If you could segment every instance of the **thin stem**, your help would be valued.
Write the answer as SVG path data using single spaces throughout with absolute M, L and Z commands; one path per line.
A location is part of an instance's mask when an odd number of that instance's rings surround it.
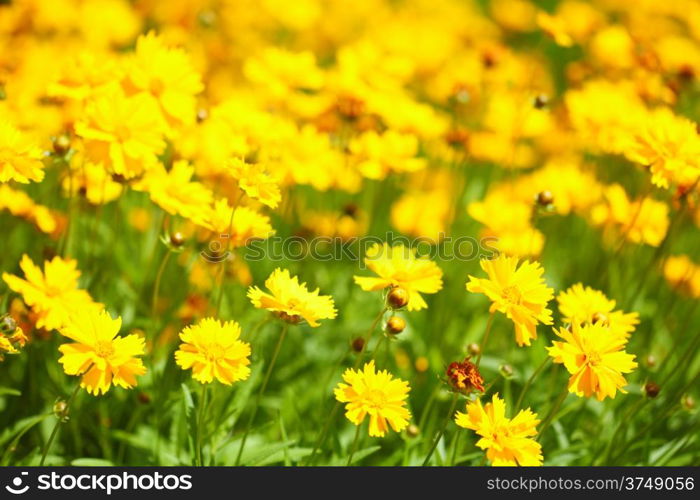
M 262 384 L 258 393 L 244 433 L 235 463 L 236 466 L 239 465 L 246 442 L 252 425 L 258 410 L 261 400 L 269 381 L 279 353 L 288 329 L 288 324 L 285 322 L 276 345 Z
M 215 316 L 218 316 L 223 296 L 223 287 L 225 276 L 225 267 L 231 250 L 231 246 L 233 223 L 234 217 L 238 203 L 234 203 L 230 218 L 227 237 L 227 244 L 225 258 L 221 263 L 222 265 L 221 275 L 218 284 L 219 288 L 216 303 Z M 242 196 L 238 201 L 239 203 L 242 198 Z
M 153 294 L 152 299 L 151 316 L 153 328 L 155 330 L 158 297 L 162 278 L 163 275 L 168 262 L 170 258 L 171 252 L 168 250 L 164 256 L 159 267 L 155 281 Z M 155 337 L 155 331 L 154 332 Z
M 530 387 L 532 383 L 537 377 L 546 367 L 552 359 L 548 356 L 541 364 L 532 374 L 526 382 L 521 391 L 518 398 L 517 402 L 515 406 L 516 411 L 521 408 L 521 404 L 523 400 L 526 393 Z
M 423 462 L 422 467 L 427 465 L 444 433 L 448 423 L 450 421 L 455 410 L 458 399 L 458 394 L 454 393 L 450 407 L 450 408 L 446 416 L 426 457 Z
M 323 444 L 331 423 L 341 403 L 336 402 L 326 421 L 310 455 L 307 465 L 312 465 L 318 451 Z M 384 306 L 377 316 L 366 333 L 364 338 L 364 342 L 361 350 L 356 360 L 353 368 L 357 370 L 362 362 L 363 356 L 372 337 L 373 333 L 382 317 L 388 309 Z
M 566 398 L 568 394 L 568 387 L 565 386 L 563 390 L 560 394 L 558 398 L 550 410 L 543 423 L 539 431 L 538 436 L 541 438 L 545 431 L 551 423 L 559 410 L 563 402 Z
M 352 463 L 353 457 L 355 453 L 359 443 L 360 437 L 361 425 L 357 425 L 355 435 L 350 453 L 348 459 L 346 466 L 350 466 Z
M 63 422 L 62 418 L 58 418 L 43 451 L 39 466 L 43 466 L 51 446 L 58 432 L 60 426 Z M 69 408 L 71 403 L 74 399 L 77 393 L 81 386 L 79 381 L 68 400 L 65 407 L 63 411 L 64 415 L 68 415 Z
M 199 466 L 203 466 L 202 453 L 202 440 L 204 417 L 205 416 L 206 400 L 208 384 L 203 383 L 199 402 L 200 406 L 197 421 L 196 448 L 196 458 L 195 463 Z
M 488 319 L 486 328 L 482 342 L 480 346 L 479 352 L 476 363 L 477 368 L 480 364 L 481 359 L 486 347 L 487 343 L 489 339 L 492 328 L 494 316 L 494 312 L 491 312 Z
M 454 467 L 456 460 L 459 441 L 462 433 L 462 428 L 458 428 L 453 439 L 453 445 L 451 457 L 449 465 Z

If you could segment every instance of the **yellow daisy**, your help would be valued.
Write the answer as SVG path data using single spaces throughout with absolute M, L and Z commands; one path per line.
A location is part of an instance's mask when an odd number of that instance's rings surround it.
M 373 359 L 364 365 L 362 370 L 347 369 L 343 375 L 343 379 L 346 383 L 339 383 L 334 392 L 337 400 L 342 403 L 346 403 L 346 417 L 357 426 L 361 425 L 368 414 L 369 416 L 369 435 L 375 437 L 384 437 L 390 426 L 395 432 L 399 432 L 408 426 L 411 415 L 409 411 L 405 406 L 408 393 L 410 389 L 408 382 L 394 378 L 387 370 L 376 371 Z
M 25 253 L 20 263 L 20 267 L 25 275 L 26 280 L 4 272 L 2 278 L 12 290 L 22 295 L 25 303 L 31 307 L 33 312 L 37 314 L 36 327 L 49 330 L 61 328 L 73 313 L 95 304 L 87 291 L 78 289 L 78 280 L 80 273 L 75 260 L 56 257 L 52 260 L 44 262 L 44 271 L 34 264 L 30 258 Z
M 539 263 L 524 261 L 518 268 L 518 258 L 501 255 L 494 259 L 481 259 L 481 267 L 488 275 L 488 279 L 469 277 L 469 281 L 466 286 L 467 290 L 473 293 L 483 293 L 492 301 L 491 312 L 499 311 L 505 314 L 515 325 L 516 342 L 521 346 L 530 344 L 532 339 L 537 338 L 536 326 L 540 323 L 548 325 L 552 323 L 552 312 L 547 308 L 547 304 L 553 297 L 553 289 L 547 287 L 542 277 L 544 270 Z
M 308 290 L 305 283 L 299 283 L 298 277 L 290 275 L 289 271 L 276 268 L 265 282 L 265 286 L 272 293 L 267 293 L 254 286 L 249 288 L 247 295 L 256 308 L 265 309 L 274 313 L 282 319 L 291 323 L 300 323 L 303 319 L 312 327 L 319 327 L 318 319 L 334 319 L 337 314 L 332 297 L 319 294 L 319 288 L 312 292 Z
M 27 136 L 7 121 L 0 120 L 0 182 L 7 182 L 13 180 L 21 183 L 38 182 L 44 179 L 44 166 L 41 160 L 42 156 L 41 149 Z
M 376 243 L 368 251 L 364 261 L 368 268 L 376 273 L 379 277 L 368 277 L 354 276 L 354 280 L 364 291 L 374 291 L 389 288 L 399 287 L 405 290 L 409 295 L 407 307 L 409 311 L 426 308 L 427 304 L 420 293 L 434 294 L 442 288 L 442 271 L 436 264 L 425 257 L 417 257 L 415 248 L 405 247 L 402 243 L 391 247 L 387 242 L 382 245 Z
M 610 329 L 613 334 L 619 334 L 629 337 L 639 322 L 639 313 L 625 313 L 621 311 L 614 311 L 616 302 L 607 298 L 604 293 L 589 287 L 584 287 L 582 283 L 578 283 L 556 296 L 559 304 L 559 309 L 565 323 L 576 323 L 580 326 L 587 323 L 591 324 L 599 322 Z
M 480 400 L 469 402 L 466 407 L 466 413 L 457 412 L 455 420 L 457 425 L 464 428 L 474 430 L 481 438 L 476 444 L 479 448 L 487 450 L 486 455 L 492 466 L 541 466 L 543 460 L 540 444 L 533 438 L 537 433 L 536 427 L 539 422 L 537 415 L 529 409 L 522 410 L 512 419 L 506 418 L 505 401 L 495 394 L 490 402 L 483 406 Z
M 601 401 L 607 397 L 614 398 L 617 390 L 625 394 L 623 387 L 627 384 L 623 374 L 632 372 L 638 365 L 634 360 L 635 356 L 625 352 L 624 348 L 627 340 L 624 335 L 613 334 L 610 330 L 600 323 L 580 325 L 573 323 L 570 330 L 561 328 L 555 333 L 565 341 L 555 341 L 548 350 L 555 363 L 562 363 L 571 375 L 569 382 L 569 392 L 574 393 L 579 396 L 589 397 L 594 394 Z
M 59 360 L 67 375 L 82 375 L 81 386 L 94 395 L 105 394 L 113 384 L 125 388 L 131 388 L 137 384 L 136 376 L 145 374 L 146 368 L 138 357 L 144 354 L 145 348 L 144 339 L 134 333 L 120 338 L 118 334 L 121 327 L 121 318 L 112 319 L 109 313 L 96 307 L 86 307 L 75 313 L 59 332 L 76 342 L 62 345 L 58 348 L 63 355 Z
M 205 318 L 195 325 L 186 327 L 179 335 L 182 343 L 175 355 L 176 362 L 183 370 L 192 369 L 194 379 L 202 383 L 211 383 L 215 378 L 220 382 L 226 385 L 230 385 L 235 382 L 247 379 L 250 374 L 250 359 L 251 349 L 249 344 L 239 340 L 241 332 L 239 324 L 234 321 L 223 322 L 210 318 Z

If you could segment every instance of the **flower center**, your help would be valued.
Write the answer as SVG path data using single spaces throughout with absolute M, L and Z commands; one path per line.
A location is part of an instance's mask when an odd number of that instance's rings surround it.
M 151 79 L 150 88 L 151 93 L 157 96 L 161 94 L 165 89 L 165 85 L 162 80 L 161 80 L 157 78 L 152 80 Z
M 111 341 L 100 341 L 96 343 L 94 348 L 96 355 L 102 358 L 107 359 L 112 357 L 114 353 L 114 349 L 113 345 Z
M 520 304 L 522 299 L 522 295 L 518 287 L 514 285 L 512 285 L 504 288 L 502 292 L 503 296 L 508 303 L 515 304 Z
M 212 343 L 205 346 L 203 350 L 203 353 L 206 359 L 211 362 L 215 362 L 221 360 L 224 356 L 225 350 L 220 344 L 216 343 Z
M 369 389 L 364 393 L 364 398 L 367 405 L 374 408 L 381 408 L 385 405 L 386 401 L 386 396 L 384 392 L 376 389 Z
M 129 128 L 124 125 L 120 125 L 115 128 L 114 134 L 120 142 L 124 142 L 130 138 L 131 137 L 131 133 L 129 129 Z
M 585 358 L 587 363 L 591 366 L 596 366 L 600 364 L 601 362 L 601 356 L 600 354 L 596 352 L 591 352 L 593 353 L 588 353 Z

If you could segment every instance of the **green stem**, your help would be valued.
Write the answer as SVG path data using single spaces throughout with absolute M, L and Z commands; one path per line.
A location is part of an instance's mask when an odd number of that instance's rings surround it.
M 541 438 L 545 431 L 554 419 L 561 406 L 563 402 L 566 398 L 568 394 L 568 387 L 565 386 L 563 390 L 545 418 L 540 429 L 537 436 Z
M 203 383 L 199 402 L 200 406 L 197 421 L 196 448 L 196 456 L 195 463 L 199 466 L 203 466 L 202 451 L 202 442 L 203 428 L 206 404 L 207 389 L 208 385 Z
M 427 465 L 435 450 L 446 429 L 448 422 L 450 421 L 455 410 L 458 399 L 458 394 L 454 393 L 450 407 L 450 408 L 446 416 L 426 457 L 423 462 L 422 467 Z
M 355 436 L 353 441 L 351 449 L 346 466 L 350 466 L 352 463 L 353 457 L 357 449 L 359 443 L 360 437 L 361 425 L 357 425 L 356 428 Z
M 306 465 L 312 465 L 318 451 L 323 444 L 331 423 L 341 403 L 336 402 L 328 417 L 316 442 Z M 379 313 L 371 325 L 364 338 L 364 342 L 361 350 L 356 360 L 353 368 L 357 370 L 362 362 L 363 356 L 372 337 L 373 333 L 381 319 L 388 309 L 385 306 Z
M 157 305 L 158 298 L 162 277 L 166 268 L 172 252 L 168 250 L 164 256 L 159 267 L 155 281 L 153 294 L 152 299 L 151 315 L 152 323 L 154 331 L 153 333 L 155 337 Z
M 521 391 L 518 398 L 517 402 L 515 406 L 517 412 L 521 407 L 522 402 L 526 393 L 530 387 L 532 383 L 537 377 L 546 367 L 551 359 L 548 355 L 543 362 L 533 373 L 526 382 Z
M 450 462 L 450 466 L 454 466 L 456 461 L 459 441 L 461 436 L 461 433 L 462 429 L 458 427 L 457 431 L 453 439 L 453 445 Z
M 258 410 L 261 400 L 269 381 L 279 353 L 288 329 L 288 325 L 286 322 L 283 327 L 264 378 L 263 382 L 258 393 L 244 433 L 240 447 L 236 458 L 235 465 L 238 466 L 240 462 L 250 430 Z
M 485 333 L 482 342 L 480 346 L 479 352 L 476 363 L 477 368 L 479 366 L 488 341 L 489 339 L 492 328 L 494 316 L 494 312 L 491 312 L 488 319 Z
M 56 437 L 60 426 L 63 422 L 61 418 L 58 418 L 43 451 L 39 466 L 43 466 L 51 446 Z M 68 415 L 69 408 L 77 393 L 81 386 L 79 382 L 75 388 L 73 392 L 69 398 L 63 411 L 64 415 Z

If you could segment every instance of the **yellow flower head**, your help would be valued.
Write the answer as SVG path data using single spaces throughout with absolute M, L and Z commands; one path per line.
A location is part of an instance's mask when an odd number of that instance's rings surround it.
M 281 200 L 281 194 L 278 182 L 259 165 L 255 164 L 249 164 L 237 158 L 228 161 L 227 165 L 230 169 L 233 176 L 238 180 L 240 187 L 247 195 L 256 200 L 271 208 L 276 208 L 279 204 Z
M 78 194 L 82 194 L 88 202 L 94 205 L 101 205 L 117 199 L 121 196 L 123 189 L 121 184 L 113 181 L 111 175 L 102 165 L 86 162 L 85 164 L 81 164 L 79 168 L 72 167 L 73 171 L 70 175 L 66 175 L 63 179 L 62 184 L 63 189 L 74 196 Z
M 14 126 L 4 120 L 0 120 L 0 182 L 7 182 L 13 180 L 21 183 L 38 182 L 44 179 L 44 166 L 41 160 L 42 156 L 41 149 L 26 135 L 21 132 Z
M 310 293 L 305 283 L 299 283 L 298 277 L 290 275 L 289 271 L 276 268 L 264 283 L 270 293 L 264 292 L 256 286 L 250 287 L 247 294 L 252 303 L 256 308 L 265 309 L 274 313 L 283 319 L 292 323 L 298 323 L 303 319 L 312 327 L 319 327 L 318 319 L 334 319 L 337 314 L 332 297 L 319 294 L 319 288 Z
M 196 111 L 196 95 L 203 90 L 203 85 L 188 56 L 182 49 L 166 47 L 161 37 L 151 32 L 138 38 L 135 53 L 131 59 L 127 72 L 127 87 L 135 92 L 143 92 L 151 96 L 158 102 L 163 117 L 171 124 L 189 124 L 194 122 Z
M 548 325 L 552 323 L 552 312 L 547 308 L 547 304 L 553 297 L 553 290 L 547 286 L 542 277 L 544 270 L 539 263 L 524 261 L 518 268 L 518 258 L 501 255 L 494 259 L 481 259 L 481 267 L 488 275 L 488 279 L 469 277 L 469 281 L 466 286 L 467 290 L 473 293 L 483 293 L 492 301 L 491 312 L 498 311 L 504 313 L 515 325 L 516 341 L 520 346 L 529 345 L 531 340 L 537 337 L 536 326 L 539 322 Z
M 75 260 L 56 257 L 50 261 L 45 261 L 43 274 L 39 267 L 35 265 L 27 255 L 23 255 L 20 265 L 26 279 L 22 279 L 4 272 L 2 278 L 12 290 L 22 295 L 25 303 L 30 306 L 37 315 L 36 327 L 49 330 L 61 328 L 68 320 L 71 314 L 88 306 L 95 305 L 87 291 L 78 289 L 78 280 L 80 273 Z
M 61 227 L 61 219 L 59 215 L 43 205 L 36 204 L 33 199 L 23 191 L 15 190 L 4 184 L 0 186 L 0 210 L 8 210 L 12 215 L 23 218 L 35 224 L 38 229 L 47 234 L 53 234 L 60 231 Z
M 664 277 L 673 288 L 694 298 L 700 298 L 700 267 L 696 264 L 686 255 L 678 255 L 674 256 L 669 256 L 664 263 Z
M 667 108 L 661 108 L 648 114 L 642 122 L 638 130 L 633 132 L 628 149 L 624 153 L 630 160 L 649 167 L 652 175 L 652 182 L 656 185 L 667 189 L 671 183 L 688 186 L 693 184 L 700 176 L 700 136 L 697 131 L 697 125 L 686 118 L 679 117 Z
M 145 346 L 144 339 L 134 333 L 120 338 L 118 334 L 121 327 L 121 318 L 112 319 L 109 313 L 97 307 L 83 307 L 72 316 L 69 322 L 60 330 L 61 334 L 76 342 L 62 345 L 58 348 L 63 355 L 59 360 L 67 375 L 82 375 L 81 386 L 94 395 L 105 394 L 113 384 L 125 388 L 131 388 L 137 384 L 136 376 L 145 374 L 146 369 L 139 357 L 144 354 Z
M 226 199 L 219 199 L 215 204 L 213 208 L 209 213 L 202 226 L 214 232 L 221 237 L 229 240 L 234 247 L 244 246 L 255 240 L 266 239 L 274 234 L 269 218 L 248 207 L 240 206 L 233 209 L 228 203 Z
M 357 160 L 360 172 L 366 177 L 372 179 L 382 179 L 392 172 L 414 172 L 424 168 L 426 164 L 426 159 L 416 157 L 419 149 L 417 136 L 402 133 L 390 130 L 379 136 L 375 131 L 366 132 L 350 143 L 350 150 Z
M 199 182 L 191 180 L 194 170 L 186 161 L 176 161 L 169 172 L 159 166 L 151 169 L 145 177 L 141 186 L 149 192 L 152 201 L 171 214 L 178 215 L 191 220 L 196 223 L 202 223 L 205 219 L 213 198 L 211 191 Z
M 466 413 L 457 412 L 455 420 L 458 426 L 473 430 L 482 438 L 475 444 L 480 448 L 487 450 L 486 454 L 492 466 L 541 466 L 543 460 L 540 444 L 533 438 L 537 433 L 536 427 L 539 422 L 537 415 L 529 409 L 522 410 L 512 419 L 507 418 L 505 414 L 505 402 L 496 393 L 490 402 L 483 406 L 480 400 L 469 402 L 466 407 Z
M 407 307 L 409 311 L 422 309 L 428 307 L 420 293 L 434 294 L 442 288 L 442 270 L 433 262 L 426 257 L 417 257 L 415 248 L 405 247 L 402 243 L 391 247 L 387 242 L 381 245 L 376 243 L 368 251 L 364 263 L 379 277 L 368 277 L 354 276 L 354 280 L 364 291 L 373 291 L 385 289 L 391 287 L 401 287 L 409 293 L 409 299 Z
M 604 293 L 578 283 L 558 295 L 557 299 L 564 322 L 569 323 L 577 323 L 578 325 L 600 323 L 609 328 L 613 334 L 618 334 L 629 337 L 639 322 L 639 313 L 625 313 L 621 311 L 613 311 L 617 302 L 607 298 Z
M 211 383 L 215 378 L 223 384 L 230 385 L 235 382 L 247 379 L 250 374 L 250 359 L 251 349 L 249 344 L 239 340 L 241 329 L 238 323 L 234 321 L 222 322 L 212 318 L 205 318 L 195 325 L 186 327 L 180 334 L 180 338 L 183 342 L 175 354 L 176 363 L 183 369 L 193 369 L 193 378 L 201 383 Z
M 77 122 L 75 126 L 76 134 L 84 139 L 86 155 L 89 161 L 102 164 L 115 173 L 128 178 L 138 176 L 157 162 L 157 157 L 164 149 L 163 128 L 158 117 L 158 110 L 152 98 L 144 94 L 127 97 L 119 86 L 113 85 L 89 101 L 81 121 Z
M 384 437 L 390 426 L 394 431 L 399 432 L 408 426 L 411 415 L 409 411 L 405 406 L 407 395 L 410 390 L 408 382 L 395 378 L 386 370 L 377 372 L 373 360 L 364 365 L 362 370 L 347 369 L 343 375 L 343 379 L 346 383 L 339 383 L 334 392 L 337 400 L 342 403 L 346 403 L 346 417 L 354 424 L 358 426 L 362 424 L 366 415 L 369 415 L 369 435 L 375 437 Z
M 569 382 L 569 392 L 574 393 L 579 396 L 589 397 L 594 394 L 601 401 L 606 397 L 614 398 L 617 390 L 624 393 L 623 387 L 627 384 L 623 374 L 631 372 L 638 365 L 634 360 L 635 356 L 624 352 L 626 341 L 625 335 L 613 334 L 610 329 L 599 323 L 580 326 L 573 322 L 570 332 L 567 328 L 561 328 L 555 333 L 565 341 L 554 341 L 552 346 L 548 348 L 549 354 L 557 364 L 562 362 L 571 375 Z

